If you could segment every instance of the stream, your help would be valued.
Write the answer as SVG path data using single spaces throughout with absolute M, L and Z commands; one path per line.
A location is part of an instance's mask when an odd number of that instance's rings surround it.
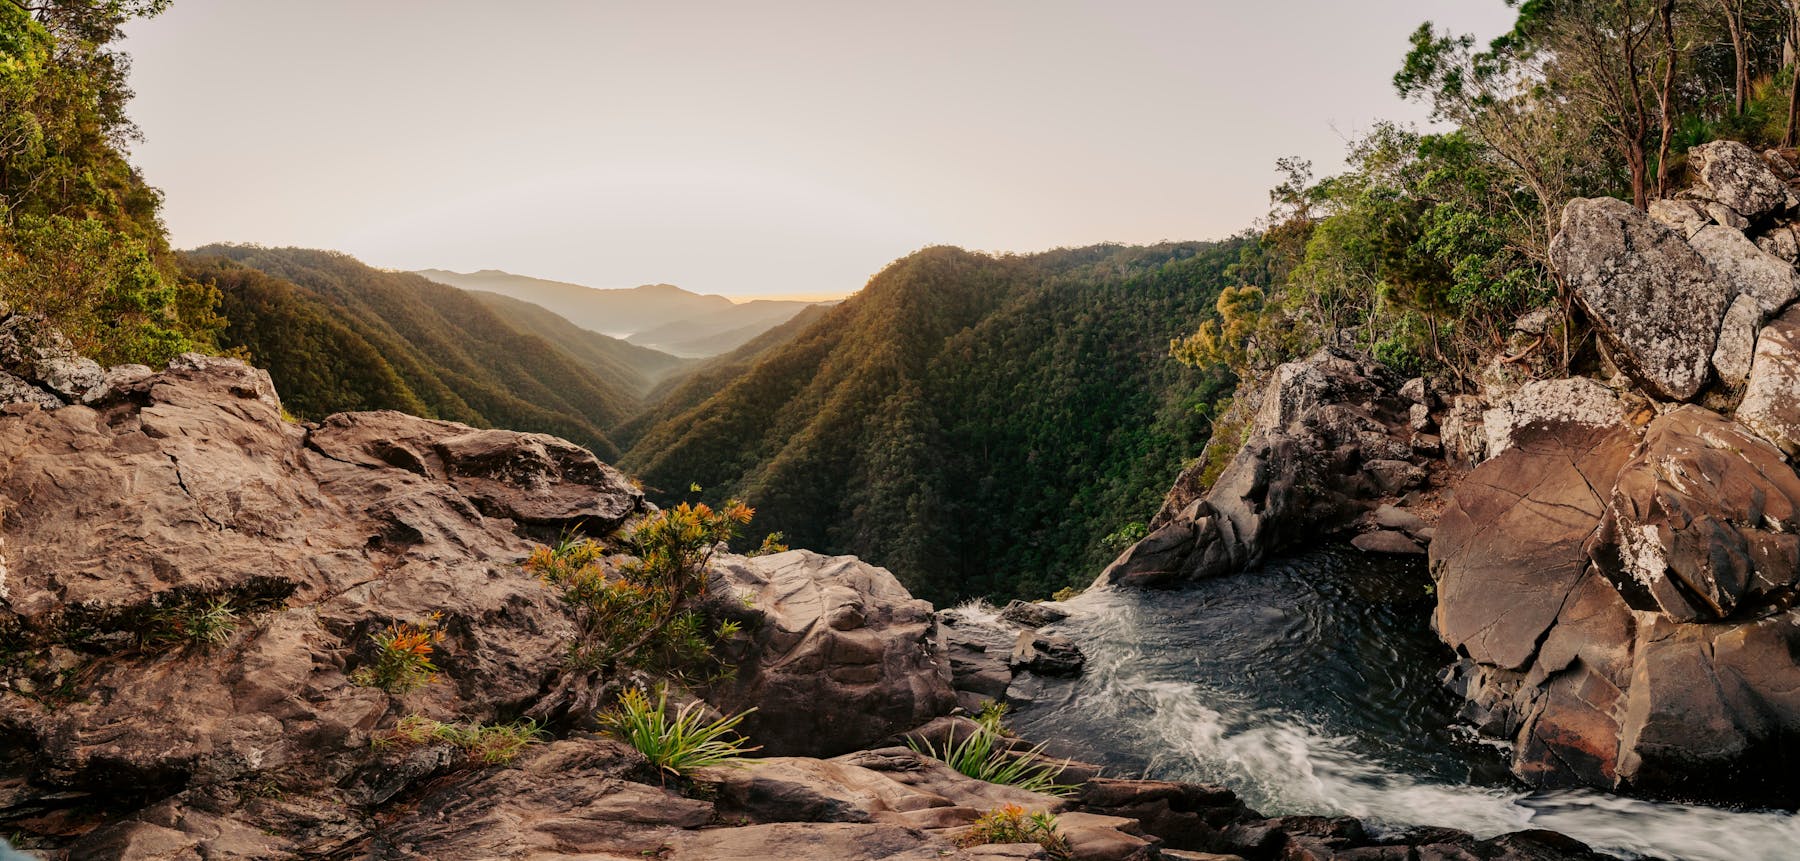
M 1078 614 L 1054 627 L 1083 648 L 1089 660 L 1083 676 L 1067 680 L 1030 678 L 1024 691 L 1034 699 L 1015 703 L 1008 723 L 1027 737 L 1055 741 L 1057 753 L 1105 765 L 1109 774 L 1223 784 L 1265 815 L 1323 814 L 1357 816 L 1380 830 L 1430 825 L 1459 828 L 1485 837 L 1532 827 L 1560 831 L 1618 857 L 1718 861 L 1789 861 L 1800 856 L 1800 816 L 1784 811 L 1752 811 L 1636 799 L 1590 791 L 1534 791 L 1510 778 L 1505 745 L 1478 738 L 1454 719 L 1460 702 L 1435 679 L 1453 656 L 1428 628 L 1433 601 L 1424 565 L 1331 547 L 1173 591 L 1100 590 L 1086 593 L 1066 605 Z

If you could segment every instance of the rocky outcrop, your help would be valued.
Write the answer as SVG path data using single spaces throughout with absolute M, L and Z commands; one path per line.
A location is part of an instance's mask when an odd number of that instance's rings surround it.
M 1731 285 L 1679 234 L 1625 202 L 1610 198 L 1572 200 L 1563 211 L 1561 228 L 1550 250 L 1552 260 L 1620 366 L 1634 381 L 1662 399 L 1685 400 L 1696 396 L 1710 379 L 1710 362 L 1721 320 L 1734 295 Z
M 727 712 L 756 707 L 742 727 L 768 754 L 780 756 L 830 756 L 855 750 L 946 713 L 957 706 L 937 618 L 929 602 L 913 599 L 889 571 L 850 557 L 827 557 L 801 549 L 767 556 L 730 558 L 715 567 L 715 594 L 727 595 L 715 612 L 743 621 L 752 638 L 738 661 L 735 680 L 712 687 L 708 699 Z
M 1430 478 L 1423 466 L 1432 456 L 1421 453 L 1421 433 L 1413 428 L 1413 403 L 1397 393 L 1404 383 L 1374 364 L 1328 348 L 1303 361 L 1280 365 L 1264 391 L 1243 446 L 1203 497 L 1193 498 L 1112 563 L 1095 583 L 1144 586 L 1215 576 L 1254 566 L 1273 552 L 1350 526 L 1379 500 L 1425 488 Z M 1184 473 L 1171 497 L 1195 483 Z

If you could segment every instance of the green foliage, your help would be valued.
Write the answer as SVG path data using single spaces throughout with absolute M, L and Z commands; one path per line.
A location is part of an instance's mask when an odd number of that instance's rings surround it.
M 1015 751 L 1010 748 L 1000 730 L 999 715 L 993 715 L 988 722 L 977 721 L 977 729 L 957 738 L 953 734 L 940 749 L 929 741 L 908 740 L 908 745 L 915 751 L 942 761 L 964 775 L 988 782 L 1016 786 L 1030 791 L 1059 796 L 1072 796 L 1079 787 L 1055 782 L 1066 767 L 1039 761 L 1046 745 L 1040 744 L 1025 751 Z
M 350 680 L 356 685 L 378 688 L 390 694 L 405 694 L 435 681 L 439 671 L 431 659 L 437 644 L 442 641 L 442 632 L 437 629 L 438 615 L 434 614 L 423 622 L 395 622 L 372 634 L 371 639 L 375 646 L 375 654 L 370 662 L 353 673 Z
M 975 718 L 976 722 L 989 731 L 1002 736 L 1010 737 L 1015 734 L 1005 725 L 1004 720 L 1010 709 L 1009 704 L 990 699 L 981 701 L 979 711 Z
M 1148 533 L 1148 525 L 1141 521 L 1133 521 L 1106 535 L 1102 540 L 1103 546 L 1114 552 L 1120 552 L 1146 537 Z
M 784 552 L 790 549 L 784 542 L 785 538 L 784 533 L 778 531 L 766 534 L 758 548 L 750 551 L 745 555 L 752 556 L 758 556 Z
M 760 521 L 784 533 L 786 544 L 860 556 L 895 572 L 913 593 L 943 604 L 974 595 L 1044 595 L 1087 580 L 1116 554 L 1102 541 L 1119 523 L 1148 517 L 1158 507 L 1169 478 L 1205 438 L 1209 424 L 1193 407 L 1216 400 L 1233 382 L 1226 370 L 1177 367 L 1165 360 L 1168 342 L 1214 307 L 1220 288 L 1246 282 L 1235 271 L 1245 239 L 1228 243 L 1071 249 L 1030 256 L 992 257 L 949 248 L 930 248 L 896 262 L 809 328 L 761 354 L 739 378 L 645 432 L 620 463 L 666 505 L 695 479 L 716 497 L 756 498 Z
M 400 720 L 394 729 L 386 735 L 378 735 L 371 740 L 371 745 L 378 748 L 400 745 L 414 746 L 432 743 L 449 744 L 463 751 L 471 759 L 488 766 L 510 764 L 528 747 L 539 743 L 548 737 L 548 733 L 534 721 L 527 720 L 509 724 L 445 723 L 415 715 L 408 715 Z
M 754 515 L 754 510 L 733 500 L 717 510 L 705 504 L 683 503 L 640 519 L 625 530 L 619 546 L 634 557 L 612 569 L 607 562 L 605 546 L 591 539 L 568 537 L 553 547 L 539 547 L 524 563 L 525 569 L 559 592 L 562 600 L 575 614 L 579 635 L 570 648 L 570 665 L 578 669 L 651 668 L 683 673 L 710 658 L 715 644 L 738 633 L 736 624 L 726 619 L 710 628 L 698 604 L 705 592 L 711 558 L 720 542 L 729 542 Z
M 153 616 L 151 639 L 159 643 L 187 645 L 203 649 L 210 649 L 225 644 L 240 624 L 239 611 L 227 596 L 210 600 L 194 599 L 158 610 Z
M 619 362 L 635 361 L 643 349 L 592 332 L 581 359 L 508 319 L 473 294 L 410 274 L 373 269 L 346 255 L 324 251 L 210 245 L 188 255 L 183 264 L 193 276 L 217 288 L 229 324 L 221 338 L 230 345 L 244 347 L 256 363 L 266 368 L 299 417 L 316 420 L 336 411 L 385 408 L 474 425 L 547 433 L 577 442 L 609 461 L 619 453 L 607 432 L 642 407 L 639 391 L 649 386 L 641 375 L 615 379 L 598 357 L 616 348 Z
M 614 707 L 599 715 L 599 720 L 608 732 L 643 753 L 653 766 L 673 776 L 683 777 L 695 769 L 734 762 L 757 750 L 735 733 L 735 729 L 754 709 L 707 722 L 700 701 L 691 702 L 670 715 L 667 708 L 667 690 L 659 687 L 654 704 L 642 689 L 632 688 L 623 693 Z
M 19 4 L 0 5 L 0 300 L 17 309 L 45 314 L 85 352 L 102 361 L 160 364 L 184 351 L 214 351 L 221 321 L 214 312 L 215 296 L 210 290 L 179 277 L 170 259 L 159 214 L 160 194 L 147 186 L 125 160 L 123 147 L 138 134 L 125 115 L 127 59 L 113 48 L 127 19 L 160 12 L 164 2 L 53 2 L 27 8 Z
M 1021 805 L 1009 804 L 984 812 L 957 841 L 959 846 L 966 847 L 993 844 L 1037 843 L 1051 861 L 1067 861 L 1073 857 L 1073 852 L 1067 840 L 1060 834 L 1057 816 L 1046 811 L 1027 812 Z

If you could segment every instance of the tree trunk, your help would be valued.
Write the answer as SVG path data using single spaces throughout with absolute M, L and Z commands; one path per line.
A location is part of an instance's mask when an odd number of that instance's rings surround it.
M 1793 147 L 1800 143 L 1800 100 L 1800 0 L 1789 0 L 1789 31 L 1788 35 L 1789 51 L 1796 59 L 1790 64 L 1793 77 L 1790 86 L 1786 127 L 1782 142 L 1784 146 Z
M 1718 0 L 1723 12 L 1732 43 L 1734 60 L 1734 102 L 1736 114 L 1741 115 L 1747 111 L 1750 87 L 1750 73 L 1747 40 L 1743 19 L 1742 0 Z
M 1662 0 L 1658 10 L 1664 44 L 1663 73 L 1657 92 L 1660 111 L 1660 131 L 1656 179 L 1656 195 L 1660 198 L 1668 196 L 1669 161 L 1673 128 L 1673 87 L 1675 67 L 1679 59 L 1673 24 L 1674 0 Z M 1744 109 L 1748 85 L 1745 75 L 1746 69 L 1740 47 L 1738 71 L 1739 78 L 1738 109 L 1741 114 Z M 1741 38 L 1733 37 L 1741 45 Z

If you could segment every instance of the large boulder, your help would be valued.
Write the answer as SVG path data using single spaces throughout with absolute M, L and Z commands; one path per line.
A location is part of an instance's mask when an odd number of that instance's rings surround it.
M 1736 412 L 1737 419 L 1791 456 L 1800 454 L 1800 309 L 1792 309 L 1763 327 L 1757 337 L 1744 388 L 1744 394 Z
M 1512 396 L 1484 413 L 1482 424 L 1486 439 L 1486 457 L 1497 456 L 1513 446 L 1515 438 L 1524 433 L 1534 433 L 1547 426 L 1595 428 L 1608 428 L 1622 423 L 1624 419 L 1623 406 L 1615 392 L 1597 381 L 1587 378 L 1586 377 L 1533 381 L 1525 384 Z
M 829 756 L 851 751 L 949 712 L 957 703 L 937 618 L 928 602 L 914 599 L 890 572 L 852 557 L 829 557 L 800 549 L 766 556 L 725 558 L 714 568 L 721 613 L 742 615 L 754 643 L 733 680 L 715 686 L 709 700 L 727 711 L 758 707 L 742 726 L 771 755 Z
M 1564 278 L 1622 370 L 1652 394 L 1668 400 L 1689 400 L 1699 393 L 1710 378 L 1710 363 L 1722 318 L 1736 291 L 1732 283 L 1717 276 L 1712 266 L 1676 232 L 1625 202 L 1610 198 L 1571 200 L 1563 210 L 1561 229 L 1550 246 L 1551 262 Z
M 104 386 L 106 374 L 98 364 L 78 354 L 67 338 L 40 315 L 23 313 L 11 314 L 0 313 L 0 369 L 39 386 L 66 401 L 77 401 Z
M 1743 797 L 1766 790 L 1782 798 L 1800 791 L 1800 783 L 1768 755 L 1800 741 L 1800 625 L 1787 610 L 1800 575 L 1799 478 L 1777 450 L 1744 427 L 1700 407 L 1683 406 L 1653 420 L 1640 441 L 1627 425 L 1540 424 L 1519 433 L 1512 448 L 1479 466 L 1456 490 L 1430 549 L 1438 596 L 1436 628 L 1461 658 L 1447 679 L 1470 702 L 1464 714 L 1484 732 L 1513 741 L 1513 771 L 1542 786 L 1588 785 L 1685 795 Z
M 1722 140 L 1710 142 L 1693 148 L 1688 153 L 1689 164 L 1697 180 L 1695 191 L 1704 199 L 1723 204 L 1748 221 L 1755 222 L 1794 206 L 1796 201 L 1787 186 L 1771 169 L 1769 163 L 1748 146 L 1735 141 Z
M 1800 295 L 1800 273 L 1791 262 L 1771 254 L 1759 247 L 1739 231 L 1713 224 L 1697 232 L 1689 241 L 1694 250 L 1707 262 L 1733 295 L 1753 297 L 1763 310 L 1765 317 L 1785 307 Z
M 1170 493 L 1190 500 L 1146 537 L 1122 553 L 1099 577 L 1096 583 L 1142 586 L 1222 575 L 1256 565 L 1273 552 L 1348 526 L 1378 499 L 1421 487 L 1429 479 L 1421 464 L 1429 460 L 1415 451 L 1410 401 L 1398 393 L 1404 382 L 1370 361 L 1327 348 L 1302 361 L 1279 365 L 1263 393 L 1242 447 L 1203 496 L 1193 498 L 1193 474 L 1203 466 L 1189 468 Z
M 1639 452 L 1614 480 L 1604 538 L 1617 551 L 1599 557 L 1621 591 L 1678 622 L 1716 621 L 1763 614 L 1792 595 L 1800 575 L 1800 477 L 1785 462 L 1780 451 L 1742 426 L 1700 407 L 1686 406 L 1661 416 L 1651 424 Z

